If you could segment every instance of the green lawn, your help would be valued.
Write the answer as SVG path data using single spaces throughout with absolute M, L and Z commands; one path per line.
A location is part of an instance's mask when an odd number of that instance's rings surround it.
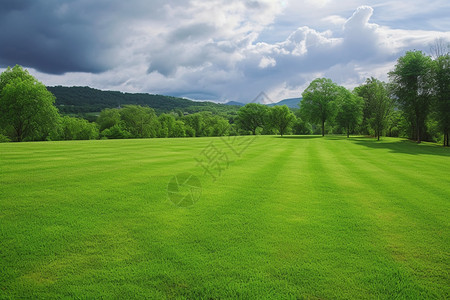
M 319 299 L 352 298 L 435 298 L 448 299 L 450 295 L 450 235 L 449 227 L 450 205 L 450 150 L 439 146 L 386 138 L 379 142 L 366 138 L 299 136 L 278 137 L 259 136 L 229 140 L 207 138 L 81 141 L 0 144 L 0 298 L 43 298 L 54 297 L 99 298 L 221 298 L 314 298 Z M 182 187 L 183 194 L 174 193 L 174 175 L 188 173 L 201 182 L 201 194 L 197 183 L 190 181 L 193 188 Z M 175 177 L 181 183 L 182 175 Z

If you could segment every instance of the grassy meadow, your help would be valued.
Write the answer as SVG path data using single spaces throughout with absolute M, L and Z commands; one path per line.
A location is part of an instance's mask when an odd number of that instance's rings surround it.
M 450 150 L 436 145 L 384 137 L 380 142 L 367 138 L 300 136 L 258 136 L 256 137 L 116 140 L 19 143 L 0 144 L 0 298 L 149 298 L 190 299 L 311 298 L 315 299 L 356 298 L 429 298 L 450 299 L 450 235 L 449 227 L 450 205 Z M 200 182 L 195 193 L 179 179 L 179 194 L 169 183 L 180 174 L 190 174 Z M 174 195 L 181 201 L 196 200 L 184 205 L 173 203 Z

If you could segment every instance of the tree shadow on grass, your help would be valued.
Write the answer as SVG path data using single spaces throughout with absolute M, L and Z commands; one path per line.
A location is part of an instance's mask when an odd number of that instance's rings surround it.
M 387 149 L 393 153 L 398 153 L 414 155 L 432 155 L 445 156 L 450 157 L 450 149 L 433 143 L 424 143 L 418 144 L 412 141 L 404 139 L 383 139 L 383 138 L 379 141 L 373 138 L 358 137 L 348 139 L 353 143 L 373 149 Z

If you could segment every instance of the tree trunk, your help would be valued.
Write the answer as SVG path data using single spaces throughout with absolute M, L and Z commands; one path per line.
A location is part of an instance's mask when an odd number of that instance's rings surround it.
M 347 127 L 347 138 L 349 138 L 349 127 Z
M 20 128 L 15 128 L 17 138 L 17 142 L 21 142 L 22 140 L 22 134 L 23 136 L 22 128 L 18 127 Z
M 420 143 L 421 142 L 420 137 L 420 126 L 417 126 L 417 143 Z
M 322 136 L 326 135 L 324 134 L 325 124 L 324 126 L 325 121 L 322 121 Z

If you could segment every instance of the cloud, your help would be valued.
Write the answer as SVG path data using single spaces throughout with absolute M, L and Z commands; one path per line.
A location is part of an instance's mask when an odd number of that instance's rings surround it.
M 438 9 L 409 8 L 403 12 L 396 1 L 374 1 L 374 6 L 360 6 L 360 0 L 333 1 L 229 0 L 154 0 L 106 1 L 74 0 L 61 2 L 56 0 L 7 1 L 0 9 L 0 28 L 12 29 L 0 31 L 0 67 L 19 64 L 32 68 L 32 73 L 48 85 L 89 85 L 97 88 L 136 92 L 146 92 L 220 101 L 233 100 L 250 101 L 263 90 L 273 99 L 278 100 L 282 97 L 298 97 L 311 80 L 319 76 L 327 76 L 339 83 L 351 87 L 363 82 L 366 76 L 383 76 L 394 64 L 396 59 L 410 49 L 428 50 L 429 44 L 438 36 L 450 41 L 449 31 L 402 28 L 393 20 L 419 17 L 424 20 L 433 13 L 439 16 L 444 13 Z M 432 22 L 421 21 L 427 29 Z

